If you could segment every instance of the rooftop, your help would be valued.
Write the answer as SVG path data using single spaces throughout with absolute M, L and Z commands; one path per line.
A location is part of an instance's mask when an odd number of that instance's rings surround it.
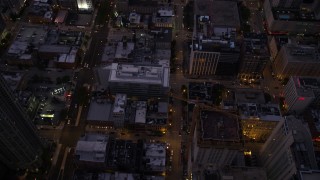
M 146 101 L 137 101 L 136 106 L 135 122 L 136 123 L 146 123 L 146 116 L 147 106 L 146 108 L 147 104 Z
M 245 34 L 244 35 L 244 45 L 245 55 L 266 56 L 269 56 L 268 44 L 267 35 L 265 34 L 247 33 Z
M 210 22 L 210 17 L 208 16 L 197 16 L 196 25 L 196 31 L 195 38 L 193 41 L 193 45 L 192 47 L 194 51 L 199 51 L 220 52 L 240 52 L 240 48 L 237 42 L 236 41 L 236 30 L 235 28 L 223 27 L 214 27 Z
M 145 158 L 147 162 L 147 167 L 150 168 L 155 171 L 161 171 L 165 170 L 166 161 L 166 144 L 164 143 L 145 143 Z
M 30 7 L 29 10 L 29 15 L 38 16 L 42 16 L 43 18 L 52 20 L 53 12 L 51 6 L 48 2 L 38 1 L 34 1 Z
M 300 179 L 303 180 L 316 180 L 320 179 L 320 171 L 318 170 L 312 170 L 308 171 L 300 171 Z
M 208 101 L 212 102 L 213 101 L 212 96 L 213 88 L 214 84 L 209 82 L 197 83 L 199 82 L 190 82 L 189 85 L 188 89 L 189 91 L 189 99 L 194 100 L 204 101 Z
M 295 62 L 315 63 L 320 63 L 320 56 L 319 49 L 318 47 L 303 45 L 301 45 L 286 44 L 281 48 L 284 50 L 284 54 L 286 54 L 287 58 L 288 61 Z
M 108 137 L 106 135 L 96 134 L 92 134 L 88 135 L 84 136 L 86 137 L 80 138 L 80 139 L 77 143 L 75 151 L 75 153 L 78 157 L 79 155 L 79 160 L 82 161 L 100 162 L 104 162 L 106 157 L 106 153 L 107 141 Z
M 210 16 L 211 22 L 214 26 L 231 27 L 240 27 L 240 22 L 238 9 L 237 4 L 238 3 L 234 1 L 230 1 L 216 0 L 215 1 L 209 0 L 203 0 L 199 1 L 195 1 L 195 13 L 196 15 L 205 16 Z
M 115 58 L 121 59 L 122 58 L 128 58 L 128 56 L 134 49 L 134 43 L 128 42 L 118 42 L 117 48 L 116 49 Z
M 219 172 L 221 177 L 226 180 L 232 179 L 239 180 L 258 180 L 256 179 L 263 180 L 267 180 L 267 175 L 265 170 L 261 168 L 253 167 L 233 167 L 229 168 L 225 168 L 223 169 Z
M 109 82 L 118 82 L 135 83 L 156 84 L 161 85 L 164 87 L 169 87 L 169 69 L 167 68 L 156 66 L 143 66 L 128 64 L 124 64 L 112 63 L 112 69 L 109 78 Z
M 233 141 L 238 141 L 239 139 L 239 128 L 238 119 L 228 114 L 222 113 L 223 112 L 207 111 L 201 111 L 200 119 L 201 123 L 201 138 L 204 140 L 212 140 Z
M 278 20 L 289 21 L 317 21 L 317 17 L 314 12 L 311 12 L 305 11 L 298 9 L 287 9 L 273 8 L 272 10 L 274 18 Z
M 136 152 L 137 150 L 137 144 L 129 140 L 115 139 L 110 139 L 108 142 L 108 147 L 109 149 L 107 159 L 107 166 L 114 168 L 127 168 L 128 170 L 136 168 L 138 168 L 136 163 L 136 159 L 140 159 L 139 154 L 138 156 Z
M 305 97 L 314 97 L 315 95 L 313 91 L 316 90 L 320 89 L 320 83 L 319 79 L 311 77 L 301 77 L 293 76 L 292 79 L 295 85 L 295 86 L 298 96 Z
M 113 109 L 113 113 L 124 113 L 127 99 L 127 95 L 125 94 L 116 94 L 115 101 Z
M 111 119 L 110 115 L 111 115 L 112 106 L 111 102 L 107 101 L 107 99 L 99 98 L 92 100 L 91 101 L 87 117 L 88 122 L 89 121 L 110 121 Z
M 251 103 L 264 104 L 265 102 L 264 92 L 261 90 L 254 89 L 250 89 L 242 88 L 244 89 L 239 89 L 235 91 L 235 98 L 237 103 Z
M 280 121 L 282 118 L 282 116 L 280 112 L 279 105 L 277 104 L 265 104 L 245 103 L 240 103 L 239 105 L 238 103 L 239 114 L 240 112 L 241 119 L 257 119 L 267 121 Z

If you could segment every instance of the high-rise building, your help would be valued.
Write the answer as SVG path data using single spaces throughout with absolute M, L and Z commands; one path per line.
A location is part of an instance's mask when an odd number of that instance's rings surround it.
M 239 71 L 239 75 L 242 80 L 246 80 L 250 81 L 252 79 L 256 79 L 261 77 L 263 73 L 263 71 L 267 63 L 270 58 L 269 52 L 267 44 L 267 36 L 264 34 L 246 33 L 248 34 L 244 34 L 244 42 L 242 46 L 242 53 L 240 67 Z
M 289 80 L 284 89 L 284 95 L 286 104 L 288 111 L 294 111 L 298 113 L 300 113 L 304 111 L 309 105 L 312 105 L 319 106 L 320 100 L 320 83 L 319 78 L 305 77 L 298 77 L 294 76 L 289 79 Z
M 205 0 L 201 1 L 196 1 L 194 10 L 196 15 L 194 19 L 194 30 L 189 66 L 189 74 L 193 76 L 211 76 L 215 75 L 222 76 L 233 76 L 237 74 L 238 64 L 240 53 L 240 48 L 236 40 L 236 34 L 237 30 L 240 26 L 237 3 L 233 1 L 218 1 Z
M 316 1 L 310 3 L 306 2 L 309 0 L 303 0 L 304 3 L 301 2 L 301 0 L 265 0 L 263 7 L 265 14 L 267 26 L 269 33 L 274 34 L 278 34 L 279 32 L 292 33 L 301 33 L 308 34 L 319 33 L 320 24 L 319 19 L 319 9 L 320 4 Z
M 301 120 L 297 119 L 292 116 L 290 116 L 285 119 L 281 120 L 273 131 L 271 135 L 261 149 L 260 154 L 260 160 L 264 168 L 266 168 L 268 179 L 278 180 L 299 179 L 299 173 L 302 172 L 317 169 L 317 166 L 311 136 L 307 127 L 303 124 Z
M 188 172 L 190 176 L 191 171 L 193 179 L 199 179 L 205 174 L 208 169 L 212 168 L 218 170 L 224 167 L 233 165 L 236 166 L 244 166 L 244 155 L 242 150 L 242 145 L 240 141 L 239 130 L 239 126 L 238 119 L 235 117 L 224 113 L 212 111 L 200 111 L 199 115 L 194 115 L 193 118 L 196 118 L 196 125 L 192 128 L 191 132 L 192 136 L 192 143 L 189 144 L 188 151 Z
M 33 166 L 37 166 L 42 152 L 42 142 L 36 132 L 36 128 L 33 123 L 18 102 L 18 101 L 14 96 L 3 77 L 0 76 L 0 128 L 0 161 L 10 168 L 15 169 L 26 169 Z
M 287 44 L 282 46 L 275 60 L 274 64 L 275 72 L 278 78 L 282 79 L 283 78 L 293 76 L 320 76 L 320 57 L 319 48 L 315 46 L 302 45 L 294 44 Z

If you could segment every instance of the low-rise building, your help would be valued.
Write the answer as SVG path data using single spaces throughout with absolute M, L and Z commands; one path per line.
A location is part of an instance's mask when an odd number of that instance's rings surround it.
M 92 101 L 91 99 L 89 110 L 87 116 L 87 120 L 88 124 L 94 127 L 113 127 L 114 125 L 113 117 L 112 116 L 112 112 L 113 106 L 111 100 L 108 99 L 103 97 L 93 97 Z
M 75 150 L 75 162 L 78 166 L 79 168 L 84 169 L 101 170 L 105 170 L 106 166 L 107 148 L 109 138 L 107 135 L 99 134 L 87 134 L 83 137 L 81 137 L 77 143 Z
M 112 63 L 111 68 L 110 74 L 107 80 L 110 88 L 111 94 L 119 93 L 123 93 L 129 96 L 134 96 L 142 99 L 146 99 L 151 97 L 156 98 L 163 98 L 167 97 L 167 94 L 169 90 L 169 74 L 170 72 L 168 67 L 150 66 L 137 65 Z M 108 77 L 102 77 L 99 79 L 105 79 Z
M 144 167 L 145 165 L 145 170 L 143 171 L 152 172 L 165 172 L 166 168 L 166 144 L 164 143 L 145 143 L 144 146 L 145 154 L 144 158 L 145 162 Z
M 32 4 L 30 5 L 27 17 L 28 17 L 28 21 L 32 23 L 38 23 L 42 24 L 47 23 L 51 23 L 53 20 L 53 12 L 50 1 L 48 0 L 34 0 Z
M 114 126 L 118 128 L 120 127 L 124 127 L 125 113 L 126 113 L 125 109 L 126 109 L 127 102 L 127 98 L 126 94 L 116 94 L 115 101 L 113 107 L 112 115 L 112 119 L 114 123 Z

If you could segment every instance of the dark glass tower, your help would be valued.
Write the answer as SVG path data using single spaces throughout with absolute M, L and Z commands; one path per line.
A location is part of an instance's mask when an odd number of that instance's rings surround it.
M 0 75 L 0 161 L 8 167 L 12 169 L 26 169 L 30 167 L 39 165 L 39 160 L 42 153 L 42 149 L 43 145 L 41 140 L 37 133 L 37 129 L 27 115 L 20 105 L 10 89 L 2 75 Z

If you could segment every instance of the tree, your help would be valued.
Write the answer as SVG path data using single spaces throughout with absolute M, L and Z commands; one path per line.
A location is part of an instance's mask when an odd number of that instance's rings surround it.
M 219 106 L 222 100 L 222 98 L 226 90 L 224 85 L 220 84 L 215 84 L 213 87 L 213 92 L 212 90 L 214 104 L 218 106 L 218 104 Z

